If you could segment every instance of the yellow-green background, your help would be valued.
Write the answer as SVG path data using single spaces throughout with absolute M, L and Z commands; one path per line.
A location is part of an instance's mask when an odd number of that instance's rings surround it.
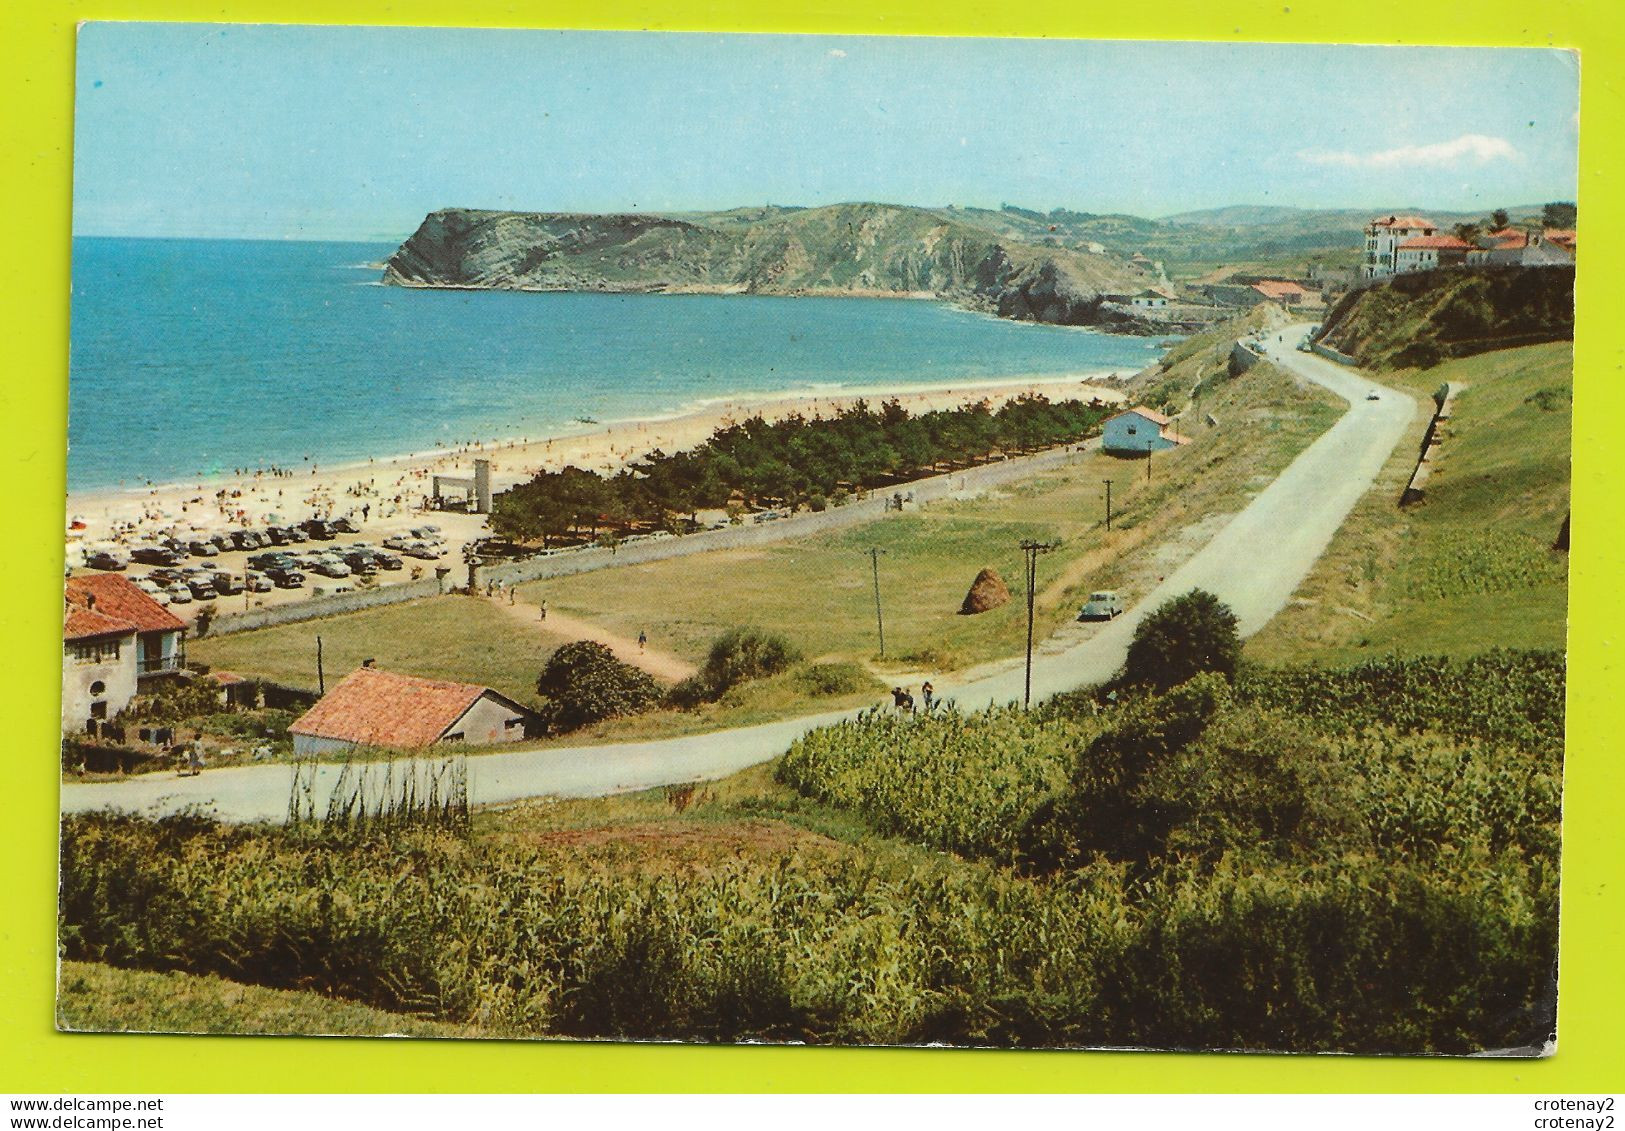
M 1625 352 L 1621 346 L 1621 152 L 1625 73 L 1619 0 L 1273 0 L 1157 0 L 1009 6 L 980 0 L 558 0 L 8 0 L 0 17 L 0 193 L 4 194 L 0 318 L 0 469 L 8 502 L 0 547 L 0 641 L 3 645 L 0 842 L 0 1091 L 47 1091 L 1038 1090 L 1097 1091 L 1605 1091 L 1625 1088 L 1622 897 L 1625 832 L 1617 687 L 1622 545 L 1619 473 L 1625 465 Z M 94 19 L 620 28 L 625 29 L 1558 46 L 1582 49 L 1581 222 L 1585 230 L 1577 351 L 1570 713 L 1565 819 L 1559 1052 L 1539 1062 L 821 1049 L 707 1048 L 516 1043 L 57 1035 L 53 1028 L 53 990 L 60 572 L 64 471 L 74 23 Z M 1232 80 L 1268 83 L 1268 74 Z

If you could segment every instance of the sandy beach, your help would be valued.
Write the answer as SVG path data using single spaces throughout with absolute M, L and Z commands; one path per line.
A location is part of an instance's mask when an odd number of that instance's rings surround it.
M 873 404 L 894 398 L 913 414 L 987 400 L 995 405 L 1031 391 L 1056 399 L 1097 397 L 1115 402 L 1123 399 L 1106 372 L 1063 376 L 1016 377 L 901 390 L 843 390 L 832 393 L 720 400 L 672 418 L 614 423 L 581 434 L 471 442 L 457 450 L 407 454 L 329 466 L 307 464 L 285 469 L 253 469 L 214 479 L 72 493 L 67 498 L 69 566 L 78 566 L 76 547 L 133 546 L 160 536 L 189 537 L 233 527 L 299 522 L 312 517 L 348 517 L 364 527 L 365 536 L 386 536 L 424 521 L 434 474 L 471 476 L 474 458 L 490 459 L 494 489 L 498 491 L 543 471 L 571 465 L 609 474 L 657 449 L 669 452 L 695 447 L 719 428 L 759 414 L 771 420 L 798 413 L 810 416 L 830 414 L 862 398 Z M 484 524 L 483 517 L 436 514 L 454 546 L 477 535 Z

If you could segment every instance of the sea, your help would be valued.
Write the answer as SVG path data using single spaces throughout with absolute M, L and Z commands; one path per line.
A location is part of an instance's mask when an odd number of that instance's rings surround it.
M 562 436 L 620 420 L 668 417 L 741 396 L 904 390 L 1013 376 L 1136 371 L 1159 356 L 1157 342 L 1085 330 L 1006 321 L 935 302 L 909 300 L 695 295 L 634 295 L 409 289 L 379 284 L 392 244 L 80 237 L 73 243 L 68 486 L 75 491 L 182 481 L 257 467 L 306 468 L 462 446 L 467 442 Z

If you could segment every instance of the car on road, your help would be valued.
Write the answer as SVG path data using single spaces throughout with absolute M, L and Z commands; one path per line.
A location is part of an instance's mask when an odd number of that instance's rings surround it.
M 1124 612 L 1123 603 L 1115 591 L 1104 590 L 1092 592 L 1080 611 L 1078 620 L 1111 620 Z
M 306 575 L 300 571 L 290 567 L 274 566 L 265 570 L 265 576 L 270 579 L 277 588 L 290 589 L 301 588 L 306 582 Z
M 84 559 L 87 566 L 94 569 L 112 571 L 124 571 L 129 563 L 121 556 L 111 551 L 102 550 L 89 553 Z
M 1369 401 L 1377 401 L 1381 400 L 1379 392 L 1373 391 L 1369 392 L 1366 398 Z

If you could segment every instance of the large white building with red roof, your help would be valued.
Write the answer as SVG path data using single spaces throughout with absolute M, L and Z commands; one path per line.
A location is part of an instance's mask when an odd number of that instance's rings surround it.
M 68 578 L 65 594 L 62 719 L 64 733 L 90 731 L 121 713 L 138 691 L 143 678 L 175 674 L 183 668 L 185 624 L 125 577 L 115 573 Z
M 1453 235 L 1434 235 L 1412 238 L 1401 242 L 1395 249 L 1394 274 L 1401 274 L 1432 269 L 1444 266 L 1458 266 L 1466 263 L 1469 253 L 1475 249 L 1473 245 Z
M 1438 227 L 1432 221 L 1420 216 L 1391 214 L 1373 219 L 1365 229 L 1365 250 L 1360 266 L 1360 278 L 1367 279 L 1385 277 L 1399 273 L 1398 251 L 1401 245 L 1416 239 L 1426 239 L 1438 235 Z
M 535 720 L 531 711 L 488 687 L 415 677 L 364 666 L 348 675 L 290 727 L 296 755 L 305 756 L 363 748 L 413 750 L 449 744 L 490 745 L 523 739 Z

